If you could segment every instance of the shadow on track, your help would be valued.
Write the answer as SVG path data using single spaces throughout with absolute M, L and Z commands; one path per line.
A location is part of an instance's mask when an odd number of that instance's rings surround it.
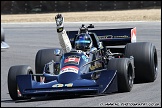
M 70 99 L 85 98 L 89 98 L 101 96 L 112 95 L 115 93 L 110 93 L 112 94 L 106 94 L 92 95 L 77 95 L 63 96 L 51 97 L 53 96 L 39 97 L 32 97 L 31 99 L 17 100 L 16 101 L 12 100 L 1 100 L 1 104 L 2 102 L 7 103 L 20 103 L 29 102 L 44 101 L 48 101 L 61 100 Z

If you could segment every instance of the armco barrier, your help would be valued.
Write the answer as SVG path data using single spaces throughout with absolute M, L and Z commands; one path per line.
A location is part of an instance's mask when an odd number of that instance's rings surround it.
M 12 14 L 37 13 L 57 12 L 70 12 L 87 11 L 100 11 L 117 10 L 135 9 L 153 8 L 161 8 L 161 1 L 1 1 L 1 14 Z

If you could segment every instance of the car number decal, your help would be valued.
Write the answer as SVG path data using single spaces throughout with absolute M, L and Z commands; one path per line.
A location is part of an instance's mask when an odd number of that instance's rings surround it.
M 78 66 L 80 59 L 80 58 L 81 57 L 77 56 L 73 55 L 75 56 L 67 56 L 69 57 L 65 58 L 64 63 L 67 64 L 77 64 Z
M 70 84 L 55 84 L 51 87 L 72 87 L 73 85 L 73 83 L 68 83 Z

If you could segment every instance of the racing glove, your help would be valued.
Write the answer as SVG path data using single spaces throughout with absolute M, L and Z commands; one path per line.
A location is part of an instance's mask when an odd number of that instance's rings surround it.
M 57 14 L 55 17 L 55 19 L 57 27 L 57 31 L 58 33 L 62 32 L 64 28 L 63 23 L 64 23 L 64 19 L 62 15 L 61 14 Z

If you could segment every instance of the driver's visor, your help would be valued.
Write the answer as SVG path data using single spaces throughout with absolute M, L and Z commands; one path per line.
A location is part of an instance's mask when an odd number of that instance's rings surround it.
M 90 41 L 88 40 L 77 40 L 79 41 L 75 41 L 75 43 L 90 43 Z

